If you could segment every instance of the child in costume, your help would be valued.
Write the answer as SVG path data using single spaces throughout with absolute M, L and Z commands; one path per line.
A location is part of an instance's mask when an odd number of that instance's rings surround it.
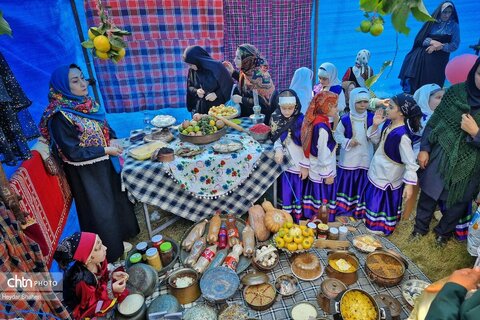
M 402 197 L 408 200 L 412 195 L 413 187 L 417 182 L 417 172 L 418 167 L 412 147 L 409 127 L 414 133 L 419 131 L 422 114 L 421 110 L 411 95 L 402 93 L 391 98 L 386 112 L 388 120 L 384 123 L 380 134 L 378 127 L 383 120 L 383 110 L 377 110 L 373 120 L 373 124 L 368 130 L 368 135 L 372 137 L 372 141 L 379 144 L 371 162 L 368 172 L 368 181 L 365 190 L 362 194 L 356 210 L 358 217 L 365 218 L 366 227 L 371 231 L 383 235 L 388 235 L 392 233 L 401 215 L 402 205 Z
M 73 319 L 81 319 L 97 317 L 103 317 L 109 319 L 113 319 L 115 305 L 124 300 L 128 293 L 128 289 L 125 288 L 128 276 L 120 267 L 111 273 L 107 269 L 108 263 L 106 259 L 106 248 L 97 234 L 86 232 L 76 232 L 71 236 L 63 240 L 58 247 L 54 255 L 55 259 L 63 269 L 68 269 L 65 273 L 63 287 L 64 302 L 70 309 Z M 74 261 L 74 263 L 69 269 L 68 265 Z
M 283 210 L 289 212 L 297 223 L 302 217 L 302 209 L 301 202 L 303 191 L 304 180 L 308 177 L 308 160 L 304 155 L 301 143 L 301 128 L 304 116 L 301 112 L 302 105 L 294 90 L 288 89 L 281 92 L 274 102 L 275 110 L 272 115 L 270 124 L 271 128 L 271 138 L 274 143 L 275 156 L 275 160 L 278 164 L 282 164 L 286 153 L 292 160 L 293 165 L 282 173 L 282 204 Z
M 370 95 L 367 89 L 363 88 L 356 88 L 351 91 L 349 104 L 351 108 L 350 112 L 342 116 L 334 134 L 335 141 L 341 146 L 337 172 L 336 211 L 336 215 L 341 215 L 343 214 L 352 215 L 354 212 L 361 194 L 366 185 L 368 179 L 367 174 L 374 151 L 374 145 L 367 133 L 367 129 L 373 125 L 374 114 L 368 110 Z
M 336 143 L 333 136 L 330 124 L 329 117 L 337 114 L 338 110 L 337 106 L 338 98 L 337 94 L 327 91 L 320 91 L 313 99 L 307 111 L 301 130 L 301 139 L 305 157 L 309 158 L 309 178 L 306 184 L 303 200 L 303 213 L 306 218 L 312 218 L 318 214 L 320 206 L 324 203 L 329 203 L 330 207 L 329 221 L 334 221 L 335 203 L 335 191 L 336 163 Z

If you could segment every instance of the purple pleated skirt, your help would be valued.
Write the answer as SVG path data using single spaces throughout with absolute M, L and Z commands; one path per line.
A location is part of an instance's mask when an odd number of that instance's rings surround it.
M 303 199 L 303 213 L 304 217 L 309 219 L 314 216 L 318 215 L 320 206 L 324 203 L 328 203 L 329 211 L 329 222 L 335 221 L 335 202 L 336 178 L 334 183 L 330 185 L 327 185 L 323 183 L 318 183 L 311 181 L 309 178 L 306 183 Z
M 337 168 L 337 181 L 338 179 L 336 195 L 336 215 L 347 215 L 352 216 L 358 204 L 360 197 L 366 186 L 368 179 L 367 174 L 367 170 L 363 169 L 350 170 L 339 168 Z
M 302 198 L 304 189 L 305 181 L 301 180 L 299 174 L 286 171 L 282 173 L 282 209 L 290 213 L 297 224 L 301 218 L 302 220 Z

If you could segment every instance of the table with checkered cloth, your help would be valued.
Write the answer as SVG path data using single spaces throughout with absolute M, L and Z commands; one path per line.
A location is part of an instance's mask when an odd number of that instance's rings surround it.
M 362 253 L 351 246 L 350 251 L 354 252 L 360 263 L 360 267 L 358 271 L 358 280 L 347 288 L 358 288 L 367 292 L 373 296 L 379 294 L 386 294 L 396 299 L 401 304 L 402 308 L 400 318 L 405 320 L 410 313 L 411 309 L 403 297 L 401 291 L 401 287 L 404 282 L 410 279 L 417 279 L 430 282 L 424 273 L 407 257 L 402 255 L 408 263 L 408 267 L 400 284 L 392 287 L 383 287 L 371 282 L 368 278 L 364 267 L 366 258 L 368 254 Z M 327 278 L 325 270 L 319 279 L 312 281 L 305 281 L 299 280 L 299 290 L 291 297 L 282 297 L 278 295 L 273 306 L 264 311 L 255 311 L 247 307 L 250 312 L 251 317 L 259 319 L 290 319 L 290 311 L 294 304 L 304 301 L 309 302 L 316 306 L 320 316 L 324 316 L 330 319 L 334 317 L 323 312 L 318 305 L 316 298 L 320 291 L 320 284 Z M 291 274 L 291 266 L 286 254 L 280 253 L 280 263 L 271 271 L 267 273 L 272 284 L 278 276 L 284 274 Z M 160 295 L 166 294 L 168 290 L 163 281 L 166 276 L 160 277 L 159 284 L 156 291 L 146 299 L 147 306 L 154 299 Z M 401 254 L 400 249 L 387 239 L 378 237 L 385 249 L 389 249 Z M 316 253 L 324 267 L 327 265 L 327 249 L 311 249 Z M 241 290 L 238 290 L 232 298 L 227 301 L 227 303 L 238 303 L 246 306 L 244 302 Z M 365 226 L 361 224 L 355 233 L 350 233 L 346 238 L 351 242 L 354 237 L 358 235 L 367 233 Z M 198 300 L 191 304 L 184 305 L 185 308 L 189 308 L 196 304 L 203 303 L 207 303 L 201 296 Z M 254 270 L 251 265 L 240 277 Z M 174 269 L 180 268 L 180 263 L 176 263 Z
M 126 157 L 122 173 L 122 182 L 131 197 L 140 202 L 159 207 L 164 210 L 192 221 L 199 221 L 213 214 L 217 209 L 229 211 L 238 214 L 243 214 L 261 197 L 283 171 L 282 167 L 274 162 L 273 144 L 270 142 L 262 144 L 264 151 L 257 162 L 256 167 L 247 179 L 237 188 L 230 193 L 213 199 L 195 197 L 192 193 L 181 188 L 162 168 L 162 163 L 147 161 L 138 161 L 130 157 Z M 248 128 L 251 124 L 248 118 L 242 118 L 241 127 Z M 240 133 L 229 128 L 226 133 Z M 177 130 L 172 130 L 177 136 Z

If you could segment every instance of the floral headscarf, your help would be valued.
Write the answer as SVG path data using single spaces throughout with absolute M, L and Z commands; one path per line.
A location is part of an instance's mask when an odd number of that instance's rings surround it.
M 370 51 L 366 50 L 367 49 L 363 49 L 358 52 L 356 57 L 355 64 L 352 68 L 352 70 L 360 86 L 365 87 L 365 80 L 366 80 L 373 75 L 372 73 L 372 69 L 368 67 L 368 63 L 370 58 Z
M 264 57 L 260 53 L 256 47 L 250 44 L 241 44 L 238 48 L 241 54 L 241 69 L 239 82 L 241 89 L 245 87 L 250 90 L 256 89 L 261 96 L 262 96 L 268 103 L 275 89 L 275 87 L 268 71 L 268 63 Z
M 312 100 L 305 116 L 301 130 L 301 138 L 303 150 L 306 157 L 309 157 L 312 140 L 313 129 L 317 124 L 321 123 L 325 123 L 330 128 L 330 123 L 327 114 L 332 107 L 338 103 L 338 95 L 332 92 L 326 91 L 321 91 Z

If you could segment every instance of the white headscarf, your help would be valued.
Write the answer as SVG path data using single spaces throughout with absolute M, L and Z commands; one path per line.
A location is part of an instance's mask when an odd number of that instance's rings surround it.
M 335 86 L 336 85 L 340 85 L 341 87 L 341 82 L 338 78 L 338 72 L 336 66 L 331 63 L 327 62 L 320 65 L 317 76 L 320 77 L 325 77 L 329 79 L 329 87 Z
M 426 84 L 416 90 L 413 96 L 418 105 L 420 106 L 422 113 L 426 115 L 428 119 L 433 113 L 429 105 L 429 100 L 432 94 L 433 94 L 441 90 L 440 86 L 436 84 Z
M 366 110 L 362 113 L 358 113 L 355 107 L 355 103 L 359 101 L 369 101 L 370 97 L 370 95 L 369 91 L 365 88 L 360 87 L 354 89 L 350 92 L 349 103 L 350 110 L 350 114 L 358 118 L 363 118 L 367 116 L 367 110 Z
M 308 107 L 313 96 L 312 92 L 312 85 L 313 71 L 305 67 L 301 67 L 296 70 L 290 84 L 289 89 L 294 90 L 298 97 L 301 103 L 301 111 L 304 115 Z
M 373 75 L 369 73 L 371 69 L 368 67 L 368 63 L 371 55 L 370 51 L 369 51 L 365 49 L 361 49 L 357 54 L 354 66 L 353 65 L 352 70 L 355 76 L 358 83 L 361 87 L 365 87 L 365 81 L 364 77 L 365 75 L 367 79 Z

